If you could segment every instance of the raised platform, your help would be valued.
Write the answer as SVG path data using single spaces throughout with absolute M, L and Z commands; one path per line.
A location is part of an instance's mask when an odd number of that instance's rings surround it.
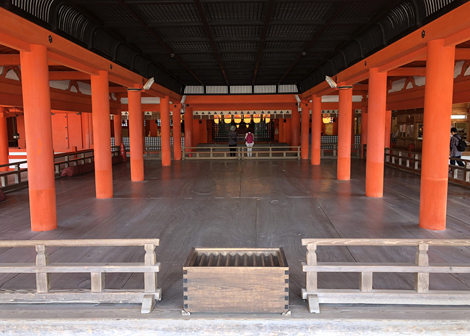
M 131 183 L 128 163 L 113 167 L 115 199 L 97 200 L 94 196 L 94 174 L 56 180 L 59 229 L 41 233 L 29 231 L 28 190 L 10 193 L 6 201 L 0 204 L 0 239 L 161 238 L 161 245 L 156 249 L 157 261 L 161 262 L 159 285 L 162 289 L 162 300 L 148 316 L 141 316 L 138 305 L 93 306 L 89 305 L 0 305 L 0 329 L 34 335 L 30 328 L 41 328 L 51 335 L 55 332 L 67 335 L 93 325 L 105 335 L 117 330 L 119 335 L 130 335 L 134 328 L 149 328 L 165 330 L 168 335 L 179 335 L 183 326 L 195 334 L 208 330 L 221 334 L 237 334 L 237 328 L 253 328 L 251 334 L 256 335 L 263 331 L 279 334 L 337 335 L 351 330 L 355 326 L 384 335 L 387 329 L 391 335 L 407 334 L 402 331 L 408 326 L 416 332 L 458 334 L 468 334 L 468 309 L 459 307 L 326 306 L 319 315 L 309 315 L 306 302 L 300 297 L 301 288 L 305 286 L 305 276 L 299 263 L 305 260 L 305 250 L 301 245 L 301 238 L 470 238 L 470 190 L 449 184 L 447 231 L 422 230 L 418 225 L 419 203 L 419 176 L 390 168 L 385 169 L 385 195 L 383 199 L 364 198 L 365 163 L 353 159 L 351 182 L 336 181 L 336 161 L 326 161 L 319 167 L 313 167 L 306 161 L 192 161 L 176 162 L 170 167 L 162 167 L 158 161 L 145 162 L 146 182 Z M 290 267 L 290 304 L 293 316 L 269 315 L 194 315 L 182 318 L 183 298 L 182 266 L 192 246 L 197 247 L 283 247 Z M 142 260 L 144 251 L 140 248 L 51 248 L 50 262 L 121 262 Z M 368 262 L 381 261 L 400 262 L 415 252 L 414 248 L 398 247 L 388 254 L 378 247 L 333 247 L 323 261 L 349 261 Z M 397 274 L 382 273 L 374 277 L 374 288 L 413 289 L 413 274 Z M 430 289 L 469 289 L 470 277 L 460 274 L 431 276 Z M 85 274 L 51 276 L 53 289 L 90 288 L 90 277 Z M 338 288 L 352 288 L 359 285 L 357 273 L 351 273 L 339 278 L 332 274 L 319 274 L 319 287 Z M 34 275 L 1 274 L 0 279 L 1 289 L 34 288 Z M 143 276 L 111 274 L 106 277 L 106 288 L 134 288 L 143 286 Z M 466 262 L 470 256 L 470 249 L 462 248 L 458 255 L 440 248 L 429 254 L 431 262 Z M 1 249 L 0 262 L 34 262 L 35 252 L 31 249 Z M 392 320 L 388 330 L 382 319 Z

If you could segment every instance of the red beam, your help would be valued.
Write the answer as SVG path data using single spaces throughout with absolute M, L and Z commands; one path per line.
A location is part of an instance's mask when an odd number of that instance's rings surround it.
M 186 104 L 209 104 L 213 105 L 226 104 L 237 104 L 241 107 L 238 109 L 242 109 L 241 105 L 248 104 L 253 104 L 276 103 L 297 103 L 294 94 L 280 95 L 275 95 L 211 95 L 191 96 L 187 96 Z
M 361 79 L 368 78 L 368 72 L 370 68 L 379 68 L 381 72 L 389 71 L 421 58 L 427 53 L 427 43 L 432 40 L 444 39 L 447 46 L 455 45 L 465 41 L 470 40 L 470 20 L 468 20 L 468 14 L 470 11 L 470 1 L 433 21 L 420 29 L 406 36 L 392 44 L 341 72 L 336 76 L 337 82 L 344 82 L 348 84 L 353 84 L 357 82 Z M 315 94 L 323 93 L 326 84 L 322 83 L 302 94 L 302 98 Z M 422 31 L 426 33 L 422 37 Z
M 49 74 L 49 80 L 90 80 L 90 75 L 88 74 L 77 71 L 50 71 Z
M 425 66 L 420 68 L 399 68 L 392 70 L 388 71 L 387 77 L 393 77 L 393 76 L 397 77 L 418 76 L 425 76 L 426 74 L 426 70 Z

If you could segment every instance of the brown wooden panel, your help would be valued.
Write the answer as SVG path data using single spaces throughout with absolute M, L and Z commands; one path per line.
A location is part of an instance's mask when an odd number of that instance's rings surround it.
M 188 312 L 241 313 L 281 313 L 288 310 L 289 298 L 288 267 L 196 267 L 185 267 L 184 282 L 184 309 Z

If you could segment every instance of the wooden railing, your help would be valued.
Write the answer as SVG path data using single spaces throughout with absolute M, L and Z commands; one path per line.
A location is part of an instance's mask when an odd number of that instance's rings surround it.
M 300 146 L 261 146 L 253 147 L 252 151 L 248 153 L 248 148 L 243 145 L 235 147 L 220 147 L 222 146 L 214 147 L 186 147 L 182 149 L 182 157 L 184 160 L 193 159 L 228 159 L 239 160 L 262 159 L 300 159 Z M 251 157 L 247 155 L 251 152 Z M 230 151 L 230 149 L 234 149 L 234 151 Z
M 9 168 L 14 167 L 14 170 L 3 172 L 0 171 L 0 188 L 4 191 L 14 190 L 26 187 L 28 183 L 27 178 L 27 168 L 21 168 L 21 165 L 27 164 L 27 160 L 0 165 L 0 168 L 6 167 Z M 54 155 L 54 166 L 55 176 L 59 177 L 62 170 L 67 167 L 86 163 L 90 163 L 94 161 L 94 151 L 91 149 L 81 151 L 62 153 Z M 119 147 L 114 147 L 111 152 L 113 156 L 119 155 Z M 13 182 L 9 177 L 13 176 Z
M 0 248 L 35 247 L 37 253 L 36 258 L 36 263 L 28 264 L 4 263 L 0 265 L 0 273 L 32 273 L 36 275 L 36 290 L 0 290 L 0 303 L 6 303 L 132 303 L 142 303 L 141 313 L 149 313 L 152 309 L 156 300 L 161 300 L 161 289 L 157 288 L 157 274 L 161 264 L 156 262 L 155 248 L 159 245 L 159 239 L 86 239 L 84 240 L 22 240 L 0 241 Z M 143 246 L 145 250 L 144 263 L 139 263 L 62 263 L 49 263 L 46 247 L 112 247 Z M 91 281 L 91 290 L 51 290 L 50 273 L 90 273 Z M 105 273 L 144 273 L 144 289 L 125 289 L 105 289 Z
M 422 157 L 421 153 L 412 152 L 401 150 L 387 148 L 385 151 L 385 164 L 397 168 L 419 174 L 421 173 L 421 165 Z M 457 161 L 463 162 L 465 166 L 451 165 L 449 163 L 449 170 L 452 172 L 449 176 L 449 182 L 450 182 L 466 186 L 470 186 L 470 160 L 462 159 L 454 159 Z
M 430 264 L 427 252 L 431 246 L 464 247 L 470 246 L 470 240 L 458 239 L 451 240 L 443 239 L 431 239 L 427 240 L 413 239 L 302 239 L 302 245 L 307 246 L 307 263 L 302 263 L 302 268 L 306 275 L 306 288 L 302 290 L 301 297 L 308 300 L 309 312 L 314 313 L 319 313 L 319 303 L 351 304 L 402 304 L 425 305 L 470 305 L 470 291 L 429 290 L 429 273 L 470 273 L 470 264 Z M 409 263 L 369 263 L 347 262 L 317 262 L 317 246 L 415 246 L 417 250 L 414 261 Z M 317 274 L 320 272 L 334 272 L 338 273 L 353 272 L 360 272 L 359 289 L 318 289 Z M 414 289 L 406 290 L 383 290 L 373 289 L 373 273 L 415 273 Z

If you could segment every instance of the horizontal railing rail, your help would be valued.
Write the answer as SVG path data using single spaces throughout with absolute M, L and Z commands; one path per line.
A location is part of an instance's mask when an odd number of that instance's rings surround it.
M 233 159 L 237 160 L 260 159 L 300 159 L 300 146 L 261 146 L 253 147 L 251 153 L 246 146 L 228 147 L 216 146 L 218 147 L 184 147 L 182 150 L 182 158 L 186 160 L 191 159 Z
M 400 169 L 418 174 L 421 174 L 421 170 L 422 154 L 414 152 L 387 148 L 385 151 L 385 164 Z M 466 186 L 470 186 L 470 160 L 462 159 L 455 159 L 449 158 L 449 160 L 453 160 L 461 162 L 463 166 L 449 164 L 449 182 L 450 182 Z
M 306 274 L 306 288 L 302 289 L 301 297 L 308 300 L 309 312 L 314 313 L 320 313 L 319 303 L 356 304 L 398 304 L 451 305 L 470 305 L 470 291 L 434 290 L 429 290 L 429 273 L 470 273 L 470 264 L 452 264 L 446 263 L 430 264 L 427 252 L 430 247 L 470 247 L 470 240 L 466 239 L 340 239 L 331 239 L 302 239 L 302 245 L 307 247 L 306 262 L 302 262 L 302 269 Z M 397 263 L 383 262 L 377 263 L 339 262 L 317 262 L 317 246 L 379 246 L 384 247 L 407 246 L 415 246 L 418 250 L 412 263 Z M 360 272 L 359 289 L 318 289 L 318 273 L 333 272 L 337 273 L 352 272 Z M 401 289 L 381 290 L 373 288 L 373 273 L 415 273 L 414 289 L 406 290 Z
M 9 191 L 23 188 L 27 186 L 28 184 L 27 174 L 28 170 L 27 168 L 21 168 L 21 165 L 27 164 L 27 160 L 0 165 L 0 168 L 6 168 L 11 169 L 12 166 L 14 170 L 0 171 L 0 188 L 4 191 Z M 62 170 L 70 166 L 80 165 L 82 164 L 94 162 L 94 152 L 92 148 L 88 150 L 76 151 L 57 154 L 54 155 L 54 172 L 56 177 L 59 177 Z M 113 147 L 111 152 L 112 156 L 117 156 L 120 152 L 118 147 Z M 13 177 L 13 181 L 10 177 Z
M 83 240 L 22 240 L 0 241 L 0 248 L 35 247 L 37 253 L 36 258 L 36 263 L 0 263 L 0 273 L 32 273 L 36 274 L 36 290 L 0 290 L 0 303 L 7 303 L 142 303 L 141 313 L 149 313 L 152 309 L 156 300 L 161 300 L 161 289 L 157 288 L 157 273 L 160 269 L 160 263 L 156 262 L 155 248 L 159 245 L 159 239 L 87 239 Z M 50 263 L 46 247 L 129 247 L 131 246 L 143 246 L 145 251 L 144 262 L 140 263 L 133 262 L 125 263 Z M 77 290 L 55 290 L 51 289 L 50 273 L 89 273 L 91 280 L 90 290 L 81 289 Z M 105 289 L 105 273 L 144 273 L 144 289 Z

